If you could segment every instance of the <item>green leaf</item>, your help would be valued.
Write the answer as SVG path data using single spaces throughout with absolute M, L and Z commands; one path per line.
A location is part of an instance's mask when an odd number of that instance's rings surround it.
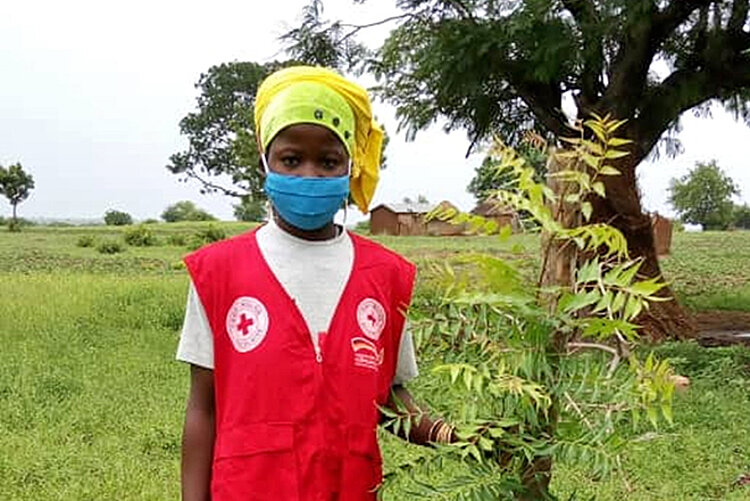
M 609 146 L 616 147 L 622 146 L 624 145 L 633 143 L 633 141 L 628 139 L 614 137 L 609 139 L 607 143 Z
M 624 157 L 629 155 L 629 152 L 625 151 L 617 150 L 608 150 L 605 155 L 606 160 L 607 159 L 615 159 Z
M 606 196 L 606 192 L 604 183 L 600 181 L 599 181 L 592 183 L 592 188 L 594 192 L 598 194 L 600 197 L 605 198 Z
M 581 205 L 581 210 L 584 217 L 586 221 L 589 221 L 591 217 L 593 210 L 592 204 L 589 202 L 583 202 Z
M 609 176 L 614 176 L 621 175 L 621 172 L 617 169 L 613 167 L 608 165 L 604 165 L 599 171 L 599 174 Z

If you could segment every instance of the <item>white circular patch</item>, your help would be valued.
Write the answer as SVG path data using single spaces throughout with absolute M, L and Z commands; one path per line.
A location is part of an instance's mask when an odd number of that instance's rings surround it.
M 357 310 L 357 319 L 362 332 L 368 337 L 373 340 L 378 340 L 385 326 L 386 320 L 386 315 L 384 307 L 376 300 L 372 298 L 366 298 L 359 303 Z
M 245 353 L 255 349 L 264 339 L 268 331 L 269 321 L 267 310 L 263 304 L 258 299 L 246 296 L 240 297 L 235 300 L 226 317 L 226 326 L 227 332 L 235 348 L 238 352 Z

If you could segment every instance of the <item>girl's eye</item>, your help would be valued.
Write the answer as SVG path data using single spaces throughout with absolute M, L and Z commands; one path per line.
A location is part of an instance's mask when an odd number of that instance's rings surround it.
M 325 168 L 328 170 L 332 170 L 337 169 L 340 163 L 338 159 L 330 158 L 326 159 L 324 159 L 323 163 Z
M 281 161 L 285 167 L 291 168 L 296 167 L 299 163 L 299 158 L 294 156 L 285 156 L 287 157 L 282 157 Z

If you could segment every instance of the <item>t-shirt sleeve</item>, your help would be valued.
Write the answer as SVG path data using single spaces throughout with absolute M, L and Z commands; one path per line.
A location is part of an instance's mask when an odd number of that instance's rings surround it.
M 175 359 L 209 369 L 214 369 L 213 335 L 203 306 L 191 280 L 189 287 L 185 316 Z
M 402 385 L 416 378 L 419 374 L 413 339 L 410 331 L 408 321 L 404 325 L 404 330 L 402 334 L 400 343 L 396 369 L 393 381 L 393 385 Z

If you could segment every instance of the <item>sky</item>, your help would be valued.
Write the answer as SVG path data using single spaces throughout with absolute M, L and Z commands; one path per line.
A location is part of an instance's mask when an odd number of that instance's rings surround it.
M 281 57 L 278 36 L 294 25 L 306 0 L 275 0 L 261 13 L 257 2 L 220 0 L 210 2 L 134 0 L 126 2 L 28 0 L 3 3 L 0 21 L 0 166 L 20 162 L 34 177 L 36 186 L 29 199 L 19 206 L 19 215 L 29 218 L 100 218 L 110 208 L 129 211 L 136 219 L 158 218 L 166 205 L 188 199 L 223 219 L 232 219 L 232 199 L 218 195 L 200 195 L 198 183 L 182 183 L 164 168 L 170 155 L 185 148 L 187 140 L 179 134 L 178 121 L 195 107 L 195 81 L 212 65 L 230 61 L 265 61 Z M 465 190 L 482 155 L 464 157 L 469 143 L 461 130 L 446 135 L 439 126 L 419 134 L 412 143 L 397 134 L 393 108 L 375 102 L 375 112 L 391 133 L 388 168 L 383 173 L 374 204 L 422 195 L 432 201 L 449 200 L 463 209 L 471 209 L 474 199 Z M 750 129 L 716 106 L 710 118 L 699 118 L 687 113 L 679 137 L 686 151 L 676 158 L 650 161 L 638 169 L 645 209 L 671 215 L 667 191 L 670 179 L 684 175 L 698 161 L 715 159 L 743 191 L 738 201 L 750 202 L 750 174 L 745 147 L 750 143 Z M 383 19 L 394 12 L 393 1 L 377 0 L 356 7 L 351 0 L 325 0 L 327 16 L 359 21 Z M 387 26 L 364 32 L 364 41 L 374 47 L 387 33 Z M 11 208 L 4 199 L 0 201 L 0 214 L 9 214 Z M 349 220 L 360 219 L 355 212 Z

